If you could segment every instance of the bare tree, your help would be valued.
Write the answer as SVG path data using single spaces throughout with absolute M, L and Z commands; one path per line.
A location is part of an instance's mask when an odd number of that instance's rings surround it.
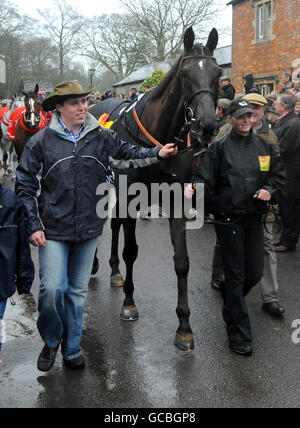
M 23 52 L 22 65 L 23 73 L 34 76 L 39 76 L 40 79 L 49 79 L 52 72 L 56 69 L 58 64 L 57 59 L 57 55 L 56 48 L 49 38 L 45 37 L 36 37 L 31 37 L 23 42 Z
M 1 85 L 1 94 L 4 96 L 11 96 L 17 89 L 20 81 L 21 67 L 23 35 L 28 31 L 30 20 L 29 16 L 19 14 L 16 6 L 8 0 L 4 2 L 0 2 L 0 58 L 4 60 L 6 69 L 6 84 Z
M 177 57 L 181 51 L 183 40 L 183 35 L 188 27 L 193 26 L 199 38 L 206 36 L 207 30 L 207 26 L 218 11 L 219 3 L 215 0 L 120 0 L 126 12 L 135 19 L 136 25 L 134 30 L 137 28 L 139 34 L 143 35 L 151 46 L 151 50 L 153 53 L 152 61 L 164 61 L 164 60 Z
M 115 76 L 115 81 L 123 78 L 138 67 L 148 62 L 148 53 L 150 46 L 143 34 L 137 34 L 135 30 L 135 21 L 132 17 L 127 15 L 112 14 L 110 15 L 102 15 L 87 21 L 82 30 L 84 36 L 82 40 L 82 55 L 89 58 L 94 64 L 98 63 L 100 67 L 110 71 Z
M 59 61 L 59 67 L 60 81 L 64 80 L 64 72 L 66 56 L 75 50 L 76 44 L 76 37 L 82 28 L 83 22 L 82 16 L 64 0 L 54 0 L 55 11 L 49 10 L 50 9 L 38 10 L 45 23 L 45 28 L 52 42 L 57 46 L 57 50 Z
M 16 6 L 8 1 L 0 2 L 0 37 L 6 36 L 6 37 L 10 35 L 15 34 L 21 30 L 24 24 L 24 21 L 18 13 Z

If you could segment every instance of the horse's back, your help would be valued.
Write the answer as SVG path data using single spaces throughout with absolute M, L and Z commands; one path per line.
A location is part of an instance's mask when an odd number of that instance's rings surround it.
M 98 120 L 100 119 L 102 115 L 107 114 L 109 117 L 108 121 L 114 121 L 119 117 L 121 112 L 131 103 L 125 100 L 114 98 L 109 98 L 109 99 L 102 101 L 97 102 L 97 103 L 89 108 L 89 113 L 91 114 Z

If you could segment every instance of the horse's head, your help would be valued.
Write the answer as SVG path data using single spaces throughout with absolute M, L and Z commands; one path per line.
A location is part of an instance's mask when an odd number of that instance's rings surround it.
M 214 28 L 211 32 L 205 46 L 198 44 L 194 44 L 195 37 L 192 27 L 186 31 L 184 38 L 184 53 L 181 61 L 180 76 L 184 106 L 185 119 L 187 123 L 190 123 L 189 130 L 193 145 L 207 146 L 214 134 L 216 126 L 216 104 L 219 88 L 219 79 L 222 72 L 215 59 L 213 53 L 218 43 L 218 31 Z
M 26 108 L 25 117 L 26 121 L 30 126 L 30 128 L 34 129 L 39 127 L 40 121 L 40 112 L 41 108 L 38 96 L 39 87 L 37 83 L 34 90 L 34 91 L 25 92 L 23 89 L 22 92 L 24 94 L 25 98 L 25 104 Z

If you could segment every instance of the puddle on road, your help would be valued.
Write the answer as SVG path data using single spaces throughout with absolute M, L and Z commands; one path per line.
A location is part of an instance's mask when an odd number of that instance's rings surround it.
M 36 366 L 35 354 L 28 358 L 28 350 L 23 350 L 20 355 L 19 347 L 24 343 L 24 338 L 30 350 L 30 344 L 38 335 L 36 326 L 37 310 L 36 303 L 31 295 L 24 295 L 20 296 L 16 294 L 14 298 L 16 305 L 13 307 L 8 299 L 4 319 L 4 339 L 2 355 L 3 362 L 0 366 L 0 408 L 23 407 L 35 407 L 40 393 L 44 391 L 44 387 L 37 382 L 38 373 Z M 11 346 L 16 347 L 14 355 L 8 351 L 7 347 L 11 348 Z M 20 364 L 15 360 L 19 358 L 22 354 L 24 362 Z
M 28 408 L 37 407 L 38 398 L 44 390 L 43 386 L 37 381 L 38 372 L 36 368 L 36 361 L 31 361 L 16 366 L 10 371 L 5 371 L 4 367 L 0 368 L 0 408 Z
M 12 306 L 9 300 L 8 300 L 4 318 L 4 326 L 5 342 L 10 342 L 20 337 L 37 335 L 36 321 L 37 317 L 37 307 L 32 295 L 23 295 L 21 296 L 15 295 L 14 298 L 16 305 Z

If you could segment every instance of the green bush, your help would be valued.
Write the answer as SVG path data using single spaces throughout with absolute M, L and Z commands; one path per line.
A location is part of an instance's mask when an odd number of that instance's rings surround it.
M 158 85 L 161 81 L 166 75 L 167 73 L 161 70 L 156 70 L 158 71 L 153 72 L 151 76 L 144 80 L 140 86 L 139 87 L 140 90 L 144 91 L 144 87 L 147 86 L 148 86 L 151 88 Z

